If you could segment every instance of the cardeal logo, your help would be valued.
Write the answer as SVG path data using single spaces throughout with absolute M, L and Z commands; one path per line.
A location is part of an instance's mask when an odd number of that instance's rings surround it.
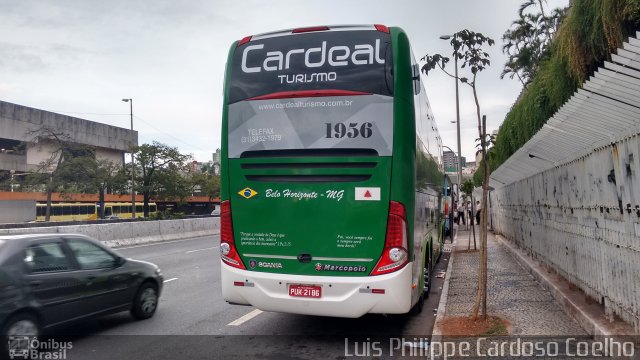
M 380 39 L 376 39 L 374 45 L 370 44 L 361 44 L 353 45 L 353 49 L 344 45 L 334 46 L 327 48 L 327 42 L 323 41 L 320 46 L 306 49 L 292 49 L 284 53 L 280 51 L 270 51 L 264 54 L 264 44 L 259 44 L 247 46 L 243 51 L 241 67 L 243 72 L 248 73 L 258 73 L 262 71 L 274 71 L 289 70 L 291 62 L 296 62 L 295 57 L 304 57 L 304 63 L 307 68 L 318 68 L 324 66 L 326 62 L 331 67 L 349 66 L 349 62 L 355 65 L 385 64 L 385 59 L 381 56 Z M 257 66 L 251 67 L 247 65 L 249 56 L 256 57 L 265 57 L 261 67 Z M 311 60 L 312 56 L 318 58 L 316 62 Z M 252 64 L 256 61 L 252 59 Z

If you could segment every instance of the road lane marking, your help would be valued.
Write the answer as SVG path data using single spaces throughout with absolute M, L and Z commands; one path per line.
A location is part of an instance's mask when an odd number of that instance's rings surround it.
M 186 251 L 185 253 L 191 253 L 196 252 L 209 250 L 213 249 L 218 248 L 218 246 L 214 246 L 212 247 L 205 248 L 199 249 Z
M 248 321 L 262 313 L 264 311 L 258 310 L 260 309 L 256 309 L 251 312 L 243 316 L 228 324 L 226 325 L 231 326 L 238 326 Z
M 178 279 L 179 278 L 173 278 L 165 280 L 164 279 L 163 283 L 167 283 Z

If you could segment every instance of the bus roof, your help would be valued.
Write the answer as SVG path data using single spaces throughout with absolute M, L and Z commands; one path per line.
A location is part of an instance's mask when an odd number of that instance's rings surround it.
M 373 25 L 342 25 L 320 26 L 307 27 L 290 29 L 281 30 L 259 34 L 252 35 L 245 37 L 238 42 L 238 46 L 254 40 L 259 40 L 276 37 L 285 36 L 318 31 L 347 31 L 370 30 L 376 30 L 388 33 L 389 31 L 388 26 L 377 24 Z

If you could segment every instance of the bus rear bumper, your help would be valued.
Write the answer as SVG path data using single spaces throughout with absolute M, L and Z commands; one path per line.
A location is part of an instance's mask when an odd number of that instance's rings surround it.
M 231 267 L 221 261 L 222 285 L 223 298 L 230 303 L 242 305 L 251 305 L 261 310 L 311 315 L 343 317 L 356 318 L 368 313 L 394 314 L 406 313 L 411 309 L 412 281 L 412 263 L 408 263 L 404 268 L 394 273 L 376 276 L 358 277 L 342 277 L 312 276 L 266 273 L 242 270 Z M 292 284 L 312 285 L 321 287 L 321 298 L 310 298 L 294 297 L 289 295 L 289 287 Z

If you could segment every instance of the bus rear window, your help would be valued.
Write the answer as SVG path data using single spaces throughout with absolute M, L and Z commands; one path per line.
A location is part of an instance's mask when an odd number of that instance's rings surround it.
M 237 47 L 232 59 L 228 98 L 228 158 L 240 158 L 248 153 L 282 151 L 280 150 L 352 149 L 369 150 L 381 156 L 391 156 L 393 133 L 393 93 L 391 37 L 388 33 L 372 30 L 331 31 L 279 36 L 251 41 Z
M 393 95 L 391 38 L 389 34 L 373 30 L 360 30 L 358 31 L 340 31 L 318 32 L 274 37 L 251 41 L 237 47 L 233 55 L 228 103 L 233 103 L 244 100 L 275 93 L 311 90 L 344 90 L 376 94 L 389 96 Z

